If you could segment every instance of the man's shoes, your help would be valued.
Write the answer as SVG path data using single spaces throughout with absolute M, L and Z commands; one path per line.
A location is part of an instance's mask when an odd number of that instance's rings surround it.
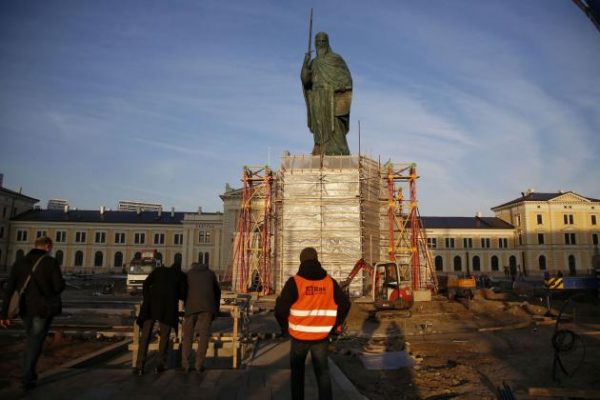
M 200 367 L 195 368 L 195 370 L 199 373 L 203 373 L 205 370 L 206 369 L 202 366 Z
M 158 365 L 155 369 L 155 373 L 159 374 L 165 371 L 165 367 L 161 365 Z
M 191 368 L 189 367 L 182 367 L 182 369 L 183 373 L 188 374 L 191 372 Z
M 132 372 L 134 375 L 141 376 L 143 375 L 143 369 L 141 368 L 133 368 Z
M 22 384 L 22 389 L 26 391 L 28 391 L 34 389 L 36 386 L 36 382 L 34 381 L 30 381 L 32 382 L 27 382 Z

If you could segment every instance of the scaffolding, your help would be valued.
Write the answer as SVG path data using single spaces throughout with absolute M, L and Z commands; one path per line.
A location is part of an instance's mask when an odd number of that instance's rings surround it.
M 418 210 L 417 191 L 416 185 L 418 177 L 415 163 L 394 163 L 390 161 L 381 168 L 384 196 L 384 213 L 382 234 L 388 237 L 382 237 L 382 242 L 387 242 L 387 247 L 382 246 L 382 250 L 386 248 L 386 253 L 381 256 L 399 264 L 406 275 L 411 278 L 413 290 L 424 289 L 430 289 L 437 291 L 437 279 L 431 255 L 427 243 L 426 233 Z M 404 192 L 408 187 L 409 199 L 405 199 Z
M 245 293 L 250 290 L 259 292 L 264 295 L 271 294 L 273 290 L 271 264 L 272 249 L 271 245 L 273 209 L 272 204 L 274 176 L 272 171 L 268 166 L 262 167 L 250 167 L 246 166 L 243 170 L 242 179 L 243 184 L 240 214 L 234 242 L 232 289 L 238 292 Z

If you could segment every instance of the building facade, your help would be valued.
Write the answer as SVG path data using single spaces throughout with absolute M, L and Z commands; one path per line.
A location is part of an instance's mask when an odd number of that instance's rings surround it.
M 0 226 L 0 264 L 9 265 L 32 248 L 36 237 L 47 235 L 55 241 L 54 252 L 66 272 L 120 272 L 142 249 L 156 249 L 166 265 L 181 260 L 184 270 L 193 262 L 209 263 L 222 279 L 231 270 L 235 235 L 239 218 L 240 202 L 240 190 L 227 186 L 222 198 L 225 213 L 198 212 L 126 211 L 85 210 L 52 210 L 32 209 L 38 200 L 0 187 L 0 210 L 2 218 Z M 437 273 L 469 273 L 495 275 L 503 275 L 513 267 L 526 275 L 540 277 L 545 271 L 582 274 L 589 272 L 600 259 L 599 252 L 600 224 L 600 201 L 571 192 L 541 193 L 530 191 L 520 197 L 492 208 L 496 217 L 421 217 Z

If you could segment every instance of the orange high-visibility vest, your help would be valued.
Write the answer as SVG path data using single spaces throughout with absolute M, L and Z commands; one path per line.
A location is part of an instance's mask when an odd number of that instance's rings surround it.
M 326 339 L 335 324 L 337 313 L 337 305 L 334 300 L 334 284 L 332 279 L 328 274 L 323 280 L 308 280 L 296 275 L 294 278 L 298 291 L 298 299 L 291 307 L 288 319 L 288 332 L 294 339 L 312 341 Z

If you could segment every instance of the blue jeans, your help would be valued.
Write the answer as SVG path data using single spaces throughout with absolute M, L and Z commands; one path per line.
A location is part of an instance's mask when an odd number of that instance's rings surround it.
M 291 388 L 293 400 L 304 400 L 304 389 L 305 361 L 308 353 L 310 350 L 313 367 L 318 385 L 319 400 L 328 400 L 332 399 L 332 388 L 328 365 L 328 340 L 318 341 L 313 342 L 299 341 L 291 338 L 290 360 L 291 372 Z
M 21 383 L 26 384 L 34 382 L 37 378 L 36 367 L 39 358 L 41 354 L 43 343 L 49 331 L 49 328 L 52 321 L 52 317 L 44 318 L 37 316 L 26 315 L 22 317 L 25 328 L 26 336 L 24 359 L 24 372 Z

